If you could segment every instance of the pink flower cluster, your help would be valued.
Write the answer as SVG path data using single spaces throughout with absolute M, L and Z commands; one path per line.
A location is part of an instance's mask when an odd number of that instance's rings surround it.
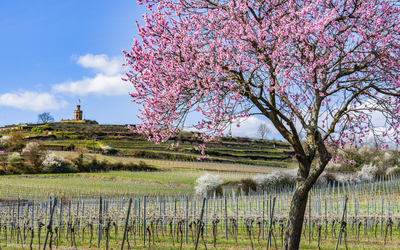
M 362 143 L 376 126 L 372 117 L 378 111 L 386 120 L 384 136 L 399 144 L 400 122 L 400 10 L 394 1 L 387 0 L 373 1 L 320 0 L 284 1 L 278 0 L 262 1 L 232 0 L 226 1 L 180 0 L 146 1 L 149 12 L 143 15 L 144 27 L 137 24 L 139 39 L 135 38 L 129 52 L 123 51 L 129 70 L 123 80 L 133 83 L 132 101 L 143 106 L 139 117 L 142 121 L 133 130 L 147 135 L 149 140 L 160 143 L 175 135 L 189 113 L 198 112 L 200 119 L 192 126 L 200 131 L 199 137 L 206 142 L 224 134 L 224 130 L 234 124 L 239 127 L 242 121 L 253 114 L 261 114 L 270 119 L 280 132 L 288 130 L 297 136 L 296 123 L 306 130 L 312 127 L 319 130 L 327 144 L 342 147 L 346 144 L 357 145 Z

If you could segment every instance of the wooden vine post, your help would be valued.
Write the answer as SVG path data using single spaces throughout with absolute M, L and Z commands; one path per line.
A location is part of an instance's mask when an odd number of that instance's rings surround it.
M 270 224 L 268 237 L 266 250 L 267 249 L 268 250 L 271 244 L 271 238 L 273 222 L 274 210 L 275 205 L 276 197 L 274 197 L 272 203 L 272 207 L 270 215 Z
M 124 232 L 123 237 L 121 248 L 121 250 L 123 250 L 124 244 L 126 238 L 126 234 L 129 220 L 130 210 L 131 210 L 132 198 L 130 198 L 128 208 L 125 224 Z
M 198 244 L 201 228 L 203 216 L 205 204 L 207 198 L 205 196 L 203 199 L 203 203 L 201 213 L 199 222 L 198 227 L 197 237 L 196 239 L 195 250 L 197 250 Z
M 346 225 L 344 224 L 346 224 L 345 220 L 346 212 L 346 207 L 348 198 L 346 194 L 344 202 L 344 206 L 342 216 L 341 225 L 338 238 L 337 240 L 337 244 L 336 245 L 335 250 L 337 250 L 340 242 L 341 242 L 342 234 L 343 230 Z
M 49 235 L 52 230 L 52 225 L 53 215 L 56 207 L 57 201 L 57 199 L 55 198 L 53 206 L 51 207 L 50 216 L 49 224 L 47 228 L 47 232 L 44 244 L 43 250 L 47 249 L 46 248 L 46 246 L 48 238 Z
M 98 248 L 100 248 L 101 236 L 101 232 L 102 228 L 101 230 L 102 218 L 102 198 L 100 195 L 99 208 L 99 217 L 98 224 L 99 222 L 98 229 Z

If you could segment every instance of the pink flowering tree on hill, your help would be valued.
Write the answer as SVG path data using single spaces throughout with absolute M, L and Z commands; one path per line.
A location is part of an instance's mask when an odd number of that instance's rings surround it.
M 298 176 L 290 210 L 283 249 L 298 249 L 309 190 L 330 160 L 337 161 L 326 149 L 331 146 L 357 145 L 377 129 L 371 114 L 381 112 L 386 119 L 385 125 L 379 125 L 387 139 L 399 143 L 400 79 L 400 11 L 398 1 L 384 0 L 276 0 L 265 1 L 251 0 L 169 0 L 147 2 L 148 13 L 143 15 L 144 27 L 138 26 L 139 40 L 135 39 L 129 52 L 124 52 L 129 69 L 124 80 L 132 82 L 134 89 L 131 95 L 134 102 L 143 105 L 140 117 L 142 121 L 134 131 L 146 133 L 149 140 L 160 143 L 175 135 L 191 112 L 197 112 L 202 117 L 193 126 L 199 130 L 199 136 L 206 141 L 222 135 L 229 125 L 239 126 L 242 120 L 252 115 L 261 115 L 269 119 L 282 136 L 293 146 L 299 165 Z M 303 149 L 299 136 L 301 130 L 306 134 L 307 148 Z M 204 144 L 200 149 L 204 151 Z

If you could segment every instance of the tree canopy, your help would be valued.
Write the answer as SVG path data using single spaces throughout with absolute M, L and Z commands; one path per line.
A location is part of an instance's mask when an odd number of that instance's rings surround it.
M 372 128 L 370 110 L 379 110 L 386 114 L 388 135 L 398 142 L 399 110 L 399 13 L 394 1 L 288 1 L 274 0 L 267 1 L 158 1 L 148 5 L 150 13 L 143 16 L 146 26 L 138 28 L 142 43 L 135 39 L 131 51 L 125 54 L 128 63 L 133 68 L 127 74 L 136 91 L 131 94 L 135 101 L 145 106 L 141 111 L 142 124 L 137 129 L 151 132 L 155 141 L 165 140 L 176 131 L 177 126 L 190 111 L 198 111 L 205 116 L 195 127 L 213 130 L 219 135 L 226 124 L 235 123 L 238 118 L 260 113 L 271 120 L 280 133 L 292 144 L 298 144 L 298 129 L 295 122 L 299 122 L 304 130 L 319 129 L 324 140 L 330 137 L 340 127 L 341 135 L 331 141 L 341 145 L 348 142 L 355 143 L 356 136 L 368 133 Z
M 54 122 L 54 118 L 53 117 L 49 112 L 44 112 L 40 114 L 38 114 L 38 122 L 41 123 L 45 123 Z
M 145 132 L 155 142 L 165 141 L 177 131 L 191 112 L 198 112 L 203 116 L 194 126 L 201 131 L 200 135 L 206 141 L 222 135 L 225 128 L 232 125 L 240 126 L 240 121 L 251 115 L 261 115 L 269 119 L 282 136 L 294 147 L 299 164 L 299 176 L 292 204 L 286 236 L 292 240 L 285 241 L 285 248 L 298 247 L 299 238 L 293 236 L 302 224 L 302 217 L 294 212 L 296 205 L 304 211 L 309 190 L 324 168 L 329 160 L 338 161 L 327 150 L 328 145 L 342 147 L 346 144 L 356 145 L 375 132 L 378 125 L 372 118 L 374 111 L 380 112 L 385 118 L 379 126 L 384 137 L 399 143 L 400 109 L 400 11 L 398 1 L 384 0 L 277 0 L 264 1 L 228 0 L 170 0 L 170 1 L 148 1 L 149 13 L 143 14 L 144 28 L 137 24 L 140 41 L 135 39 L 129 52 L 123 51 L 130 69 L 123 80 L 132 82 L 135 90 L 131 94 L 133 101 L 143 106 L 140 117 L 143 121 L 136 126 L 138 132 Z M 300 131 L 306 134 L 307 148 L 303 149 L 300 142 Z M 318 166 L 311 172 L 311 164 L 318 155 Z M 208 135 L 203 131 L 212 131 Z

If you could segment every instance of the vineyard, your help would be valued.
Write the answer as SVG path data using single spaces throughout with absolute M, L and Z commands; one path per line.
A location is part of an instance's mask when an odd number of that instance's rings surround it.
M 0 178 L 0 249 L 216 249 L 279 249 L 283 243 L 294 186 L 286 183 L 258 185 L 251 190 L 243 189 L 244 180 L 270 180 L 285 173 L 292 172 L 295 164 L 290 162 L 291 152 L 287 145 L 252 142 L 221 141 L 220 145 L 209 145 L 208 150 L 214 156 L 200 162 L 196 159 L 198 152 L 193 151 L 195 144 L 181 143 L 179 147 L 172 150 L 164 145 L 160 146 L 141 141 L 118 140 L 104 138 L 97 140 L 71 138 L 66 140 L 47 140 L 41 145 L 49 151 L 44 155 L 51 155 L 69 164 L 80 164 L 86 168 L 78 172 L 76 166 L 70 172 L 38 172 L 34 174 L 15 171 L 20 175 L 10 175 L 14 171 L 29 166 L 30 162 L 17 154 L 12 161 L 13 152 L 7 152 L 1 156 L 6 170 Z M 300 248 L 305 249 L 399 249 L 400 225 L 399 199 L 400 181 L 396 165 L 397 154 L 392 152 L 380 152 L 367 148 L 362 148 L 353 154 L 368 159 L 372 157 L 383 160 L 378 164 L 387 166 L 387 171 L 378 174 L 378 168 L 358 162 L 362 167 L 347 173 L 340 172 L 343 166 L 333 164 L 328 169 L 335 178 L 316 184 L 310 192 L 304 222 Z M 195 187 L 198 180 L 209 172 L 219 176 L 221 183 L 218 192 L 211 193 L 204 199 Z M 376 169 L 370 179 L 358 178 L 357 174 L 368 175 L 372 169 Z M 72 144 L 77 150 L 68 149 Z M 107 152 L 106 147 L 115 151 Z M 272 179 L 266 178 L 270 173 Z
M 49 175 L 40 180 L 43 184 L 39 192 L 26 190 L 38 187 L 24 179 L 9 177 L 2 179 L 0 210 L 0 247 L 6 249 L 125 249 L 195 249 L 209 249 L 213 248 L 230 249 L 238 248 L 243 249 L 278 249 L 282 244 L 293 186 L 270 187 L 265 190 L 256 189 L 248 193 L 228 188 L 219 196 L 215 194 L 206 198 L 194 196 L 191 186 L 195 179 L 203 173 L 199 170 L 151 173 L 121 171 L 101 174 L 148 180 L 152 175 L 161 182 L 188 184 L 156 189 L 129 186 L 125 189 L 114 181 L 114 187 L 106 187 L 87 178 L 71 184 L 76 186 L 81 185 L 81 191 L 68 188 L 68 176 L 59 179 Z M 359 184 L 349 183 L 317 185 L 311 190 L 303 226 L 301 248 L 318 249 L 335 249 L 337 244 L 339 249 L 400 249 L 399 241 L 400 221 L 399 202 L 400 180 L 395 178 L 373 180 Z M 237 173 L 226 173 L 222 177 L 226 179 L 244 178 Z M 13 185 L 22 187 L 21 191 L 13 190 L 11 181 L 21 181 Z M 114 190 L 125 190 L 118 193 Z

